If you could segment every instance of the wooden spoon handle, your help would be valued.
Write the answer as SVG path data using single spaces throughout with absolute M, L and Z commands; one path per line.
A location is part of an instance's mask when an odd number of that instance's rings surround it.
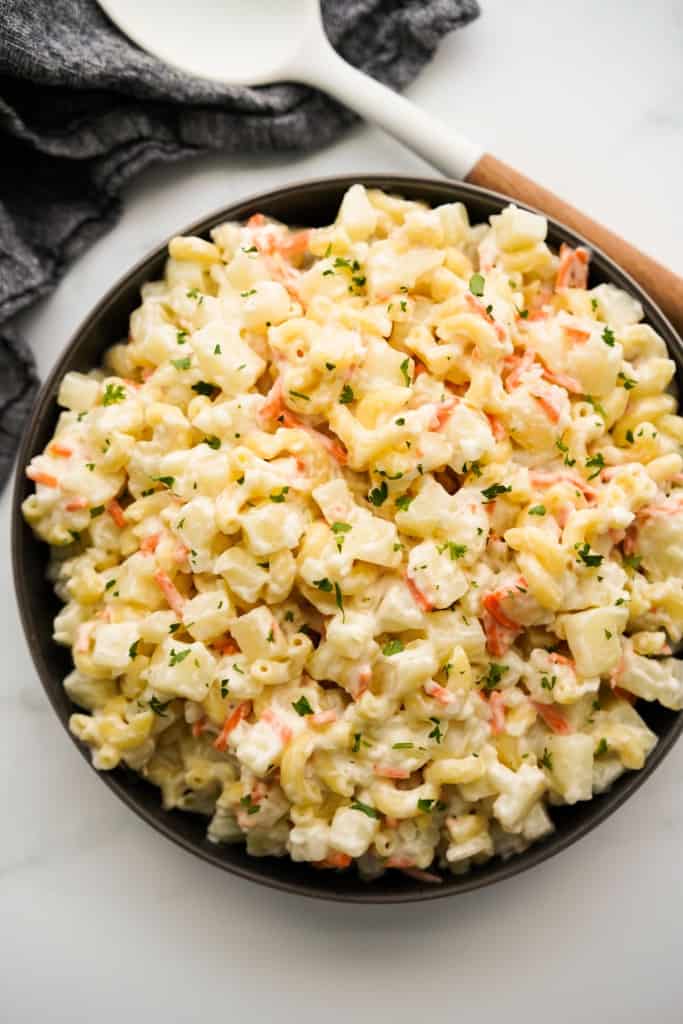
M 573 229 L 600 248 L 639 283 L 670 320 L 678 332 L 683 337 L 683 282 L 682 278 L 566 202 L 490 154 L 483 154 L 465 179 L 473 184 L 504 193 L 541 211 Z

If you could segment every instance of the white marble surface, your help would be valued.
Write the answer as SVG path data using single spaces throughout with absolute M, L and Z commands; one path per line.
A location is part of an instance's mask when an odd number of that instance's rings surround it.
M 18 622 L 7 560 L 2 559 L 0 593 L 5 628 L 0 713 L 0 794 L 3 811 L 0 847 L 0 1020 L 10 1023 L 222 1020 L 307 1022 L 388 1019 L 403 1024 L 433 1013 L 439 1020 L 570 1022 L 585 1016 L 611 1024 L 638 1024 L 652 1016 L 661 1024 L 683 1020 L 680 959 L 683 804 L 678 782 L 683 763 L 681 745 L 624 809 L 571 850 L 525 875 L 482 892 L 424 906 L 364 908 L 302 901 L 243 882 L 197 861 L 139 822 L 86 768 L 42 696 Z M 410 93 L 416 100 L 683 272 L 681 204 L 673 201 L 683 159 L 683 7 L 674 0 L 572 0 L 482 0 L 485 10 L 478 24 L 448 40 Z M 129 265 L 180 226 L 231 199 L 294 179 L 345 171 L 422 171 L 419 161 L 367 127 L 314 156 L 257 162 L 208 158 L 151 172 L 128 193 L 125 217 L 66 276 L 56 293 L 24 320 L 44 374 L 85 312 Z M 0 507 L 7 538 L 8 492 Z

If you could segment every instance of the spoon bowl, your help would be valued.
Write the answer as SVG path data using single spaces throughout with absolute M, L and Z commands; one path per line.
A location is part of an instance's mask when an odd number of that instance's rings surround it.
M 298 77 L 295 70 L 310 38 L 320 44 L 320 36 L 329 47 L 323 31 L 318 0 L 207 0 L 192 0 L 191 4 L 170 4 L 164 0 L 100 0 L 100 5 L 115 24 L 132 40 L 142 48 L 182 71 L 230 85 L 255 86 Z

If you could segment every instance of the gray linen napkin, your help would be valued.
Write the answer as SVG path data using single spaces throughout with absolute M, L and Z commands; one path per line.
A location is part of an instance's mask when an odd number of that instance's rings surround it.
M 0 488 L 6 479 L 38 382 L 30 350 L 11 322 L 13 315 L 52 289 L 69 263 L 112 224 L 120 212 L 120 192 L 127 182 L 149 164 L 216 150 L 239 154 L 313 148 L 328 143 L 354 120 L 351 112 L 314 90 L 288 83 L 257 89 L 224 86 L 184 75 L 136 48 L 111 24 L 94 0 L 0 0 Z M 323 0 L 323 16 L 330 41 L 347 60 L 394 88 L 404 88 L 432 56 L 442 35 L 470 22 L 480 11 L 476 0 Z

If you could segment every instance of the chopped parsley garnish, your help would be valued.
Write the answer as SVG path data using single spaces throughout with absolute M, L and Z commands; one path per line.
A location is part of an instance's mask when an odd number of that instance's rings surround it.
M 580 560 L 587 566 L 594 567 L 600 566 L 603 560 L 603 555 L 592 553 L 588 542 L 584 542 L 584 545 L 574 545 L 577 551 L 578 557 L 577 561 Z
M 640 565 L 642 560 L 642 556 L 632 555 L 623 555 L 623 564 L 630 568 L 638 569 Z
M 116 583 L 116 579 L 111 579 L 106 583 L 105 588 L 105 592 L 114 587 Z
M 607 419 L 607 414 L 604 408 L 601 403 L 596 400 L 593 396 L 589 395 L 584 395 L 584 400 L 590 404 L 593 408 L 603 419 Z
M 355 733 L 352 747 L 351 748 L 351 752 L 355 753 L 359 752 L 360 748 L 362 733 Z
M 258 248 L 253 245 L 249 247 L 241 247 L 241 251 L 247 254 L 258 254 Z
M 397 742 L 392 745 L 392 749 L 413 749 L 413 742 Z
M 446 809 L 446 804 L 439 800 L 420 798 L 417 804 L 419 810 L 425 813 L 429 813 L 433 810 L 437 810 L 441 811 Z
M 86 467 L 90 472 L 94 471 L 95 467 L 95 463 L 86 463 Z
M 549 679 L 547 675 L 543 675 L 541 679 L 541 687 L 549 691 L 553 690 L 556 683 L 557 679 L 556 675 L 552 675 Z
M 136 658 L 140 641 L 138 638 L 134 643 L 130 645 L 128 653 L 131 660 Z
M 203 440 L 209 447 L 215 450 L 219 449 L 221 446 L 221 442 L 219 438 L 214 435 L 209 435 L 211 436 L 206 436 Z
M 451 560 L 456 560 L 463 557 L 467 551 L 467 545 L 461 545 L 451 541 L 448 541 L 438 547 L 439 554 L 447 550 L 448 550 Z
M 118 403 L 126 399 L 126 394 L 125 389 L 122 385 L 114 384 L 107 384 L 104 393 L 102 401 L 103 406 L 107 406 Z
M 176 623 L 172 623 L 169 627 L 169 634 L 173 634 L 178 631 L 181 627 L 183 623 L 177 622 Z
M 345 384 L 340 395 L 339 400 L 339 404 L 349 404 L 355 400 L 355 396 L 353 390 L 349 384 Z
M 292 703 L 292 706 L 297 713 L 302 717 L 313 714 L 314 712 L 306 696 L 302 695 L 297 701 Z
M 430 717 L 430 721 L 433 723 L 434 727 L 428 735 L 428 739 L 433 739 L 439 744 L 441 743 L 443 736 L 440 726 L 440 720 L 434 717 Z
M 104 505 L 101 505 L 90 508 L 90 519 L 95 518 L 99 516 L 104 513 L 105 509 Z
M 608 629 L 604 629 L 605 638 L 609 640 L 613 637 L 613 633 L 609 630 Z
M 508 670 L 509 666 L 491 662 L 488 666 L 487 673 L 480 681 L 483 689 L 488 691 L 496 688 L 501 681 L 503 676 Z
M 595 467 L 595 471 L 587 477 L 589 481 L 598 476 L 605 465 L 605 462 L 602 453 L 598 453 L 588 458 L 585 464 L 587 469 Z
M 630 430 L 627 430 L 625 436 L 626 440 L 629 444 L 633 444 L 635 440 L 634 437 L 632 430 L 628 429 Z
M 142 491 L 141 494 L 142 497 L 147 497 L 155 493 L 156 493 L 155 488 L 149 488 Z
M 477 297 L 483 297 L 485 285 L 485 280 L 482 274 L 478 273 L 474 273 L 471 277 L 469 283 L 469 289 L 471 293 Z
M 596 298 L 592 297 L 590 301 L 591 301 L 591 307 L 593 312 L 596 312 L 598 309 L 598 302 Z
M 191 389 L 200 395 L 212 397 L 216 389 L 215 386 L 205 381 L 199 381 L 191 386 Z
M 312 581 L 314 586 L 321 591 L 326 593 L 330 592 L 331 593 L 333 589 L 333 583 L 326 577 L 321 579 Z
M 602 736 L 595 751 L 595 756 L 600 756 L 606 754 L 609 750 L 609 746 L 606 739 Z
M 399 304 L 402 312 L 406 312 L 407 310 L 407 301 L 405 300 L 400 300 Z
M 529 315 L 529 311 L 528 309 L 524 309 L 519 311 L 519 317 L 522 319 L 527 319 Z
M 412 380 L 409 369 L 410 365 L 410 361 L 409 358 L 405 358 L 400 365 L 400 369 L 406 386 L 411 386 Z
M 399 418 L 395 420 L 395 425 L 401 426 L 405 425 L 405 420 L 404 416 Z
M 310 396 L 302 393 L 295 390 L 289 389 L 289 393 L 292 397 L 302 399 L 300 400 L 310 401 Z
M 552 760 L 552 756 L 551 752 L 544 748 L 543 754 L 539 760 L 539 765 L 544 768 L 548 770 L 552 770 L 553 765 Z
M 404 494 L 399 496 L 395 499 L 395 505 L 399 510 L 403 511 L 407 511 L 415 496 L 408 494 Z
M 247 815 L 252 815 L 256 813 L 260 810 L 259 804 L 254 802 L 250 793 L 240 799 L 240 804 L 247 809 Z
M 544 505 L 540 504 L 532 507 L 528 510 L 528 514 L 536 516 L 542 516 L 546 515 L 546 509 Z
M 172 699 L 162 703 L 156 696 L 153 696 L 149 702 L 149 707 L 153 712 L 161 717 L 165 717 L 166 708 L 171 704 Z
M 326 368 L 328 371 L 332 371 L 336 368 L 336 364 L 335 364 L 331 362 L 326 362 L 325 364 Z
M 334 534 L 343 534 L 348 532 L 352 529 L 351 524 L 344 522 L 337 521 L 331 525 L 331 529 Z
M 222 698 L 226 698 L 229 693 L 229 681 L 226 679 L 221 679 L 220 682 L 220 693 Z
M 290 609 L 286 611 L 284 616 L 284 620 L 288 622 L 293 622 L 294 620 L 294 612 Z
M 495 500 L 497 496 L 506 493 L 511 492 L 512 488 L 513 487 L 495 483 L 484 489 L 481 492 L 488 502 Z
M 161 476 L 157 477 L 152 477 L 152 479 L 156 481 L 161 483 L 170 489 L 174 486 L 175 482 L 175 478 L 172 476 Z
M 196 301 L 200 303 L 203 301 L 203 296 L 200 296 L 199 290 L 195 287 L 188 290 L 186 294 L 187 297 Z
M 181 345 L 186 343 L 188 338 L 188 332 L 185 330 L 177 330 L 176 336 L 177 344 Z
M 178 370 L 186 370 L 190 368 L 191 362 L 191 357 L 184 357 L 179 359 L 171 361 L 173 366 Z
M 343 601 L 343 597 L 341 589 L 339 583 L 335 581 L 334 586 L 335 597 L 335 601 L 336 605 L 342 614 L 342 620 L 345 621 L 345 615 Z
M 565 455 L 564 460 L 564 464 L 570 467 L 575 465 L 576 459 L 570 459 L 568 454 L 569 450 L 568 446 L 563 443 L 560 438 L 556 442 L 556 446 L 560 452 L 561 452 Z
M 169 666 L 174 667 L 179 664 L 187 658 L 191 652 L 189 648 L 183 651 L 177 651 L 172 648 L 170 652 L 169 661 Z
M 271 501 L 275 503 L 282 503 L 285 501 L 285 497 L 289 490 L 289 486 L 283 486 L 280 492 L 274 493 L 269 496 Z
M 256 294 L 256 289 L 252 288 L 252 289 L 244 291 L 240 293 L 240 296 L 245 298 L 250 296 Z
M 382 649 L 382 654 L 386 657 L 390 657 L 405 650 L 404 644 L 399 638 L 393 639 L 387 642 Z
M 369 502 L 376 507 L 381 506 L 388 497 L 388 489 L 386 481 L 383 480 L 380 486 L 371 490 L 368 497 Z
M 604 343 L 610 347 L 614 347 L 615 343 L 615 336 L 613 332 L 610 327 L 606 326 L 603 331 L 601 336 Z
M 463 474 L 472 473 L 478 477 L 482 475 L 482 471 L 480 463 L 478 460 L 473 460 L 470 464 L 464 463 L 461 471 Z
M 381 815 L 375 808 L 358 800 L 354 800 L 351 805 L 351 809 L 364 813 L 368 817 L 376 819 L 380 819 Z
M 625 390 L 630 390 L 637 386 L 637 382 L 635 379 L 627 377 L 623 372 L 618 372 L 618 381 Z

